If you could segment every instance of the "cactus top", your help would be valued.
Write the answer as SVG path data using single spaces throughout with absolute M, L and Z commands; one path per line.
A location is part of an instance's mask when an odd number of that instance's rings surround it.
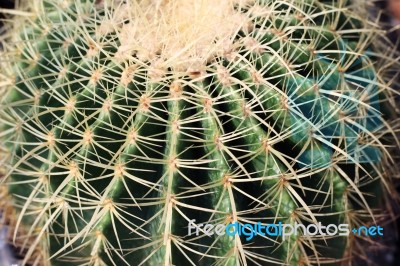
M 158 68 L 172 68 L 176 71 L 201 71 L 209 61 L 217 55 L 221 56 L 229 50 L 238 31 L 248 27 L 251 21 L 250 16 L 241 12 L 240 6 L 244 6 L 243 0 L 222 0 L 218 1 L 206 0 L 192 0 L 184 1 L 172 0 L 164 1 L 160 0 L 154 1 L 147 0 L 138 2 L 132 1 L 122 4 L 118 4 L 112 18 L 103 22 L 99 29 L 99 35 L 107 34 L 116 27 L 122 27 L 119 34 L 120 44 L 117 55 L 124 59 L 134 51 L 139 59 L 145 61 L 153 61 L 156 57 L 162 59 L 157 61 Z M 247 12 L 256 10 L 256 6 Z M 125 20 L 130 22 L 124 24 Z

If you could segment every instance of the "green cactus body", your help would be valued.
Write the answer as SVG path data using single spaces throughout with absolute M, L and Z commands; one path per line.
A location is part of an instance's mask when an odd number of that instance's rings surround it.
M 287 1 L 259 0 L 187 1 L 46 0 L 32 3 L 28 10 L 32 16 L 16 20 L 12 33 L 3 43 L 4 94 L 0 99 L 1 137 L 5 154 L 5 181 L 15 212 L 13 241 L 24 253 L 23 264 L 32 262 L 65 265 L 285 265 L 338 264 L 352 259 L 362 235 L 303 235 L 301 230 L 291 236 L 273 235 L 251 235 L 250 226 L 265 226 L 277 223 L 307 226 L 311 224 L 348 224 L 349 228 L 376 223 L 385 205 L 385 193 L 391 190 L 391 182 L 385 171 L 392 159 L 384 141 L 393 131 L 381 106 L 387 104 L 391 91 L 377 63 L 378 58 L 370 41 L 377 31 L 359 14 L 354 11 L 350 1 L 294 0 Z M 246 228 L 243 234 L 211 234 L 206 224 L 227 226 L 240 224 Z

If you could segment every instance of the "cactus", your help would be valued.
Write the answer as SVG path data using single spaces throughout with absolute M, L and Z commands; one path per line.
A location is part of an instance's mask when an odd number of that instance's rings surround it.
M 363 250 L 365 243 L 374 243 L 374 237 L 351 233 L 350 229 L 379 224 L 390 214 L 390 199 L 394 197 L 391 175 L 394 162 L 391 147 L 397 145 L 393 91 L 388 71 L 396 62 L 379 49 L 379 28 L 367 19 L 361 5 L 344 0 L 221 0 L 159 1 L 135 0 L 44 0 L 27 3 L 15 11 L 2 42 L 0 114 L 3 172 L 2 205 L 7 207 L 6 217 L 11 229 L 10 240 L 22 253 L 22 264 L 87 265 L 291 265 L 339 264 L 367 256 Z M 304 227 L 320 224 L 348 224 L 348 234 L 329 231 L 326 235 L 303 234 Z M 296 234 L 285 235 L 271 229 L 271 235 L 254 235 L 258 227 L 279 223 L 300 228 Z M 220 224 L 241 231 L 240 235 L 233 230 L 218 235 L 215 230 Z

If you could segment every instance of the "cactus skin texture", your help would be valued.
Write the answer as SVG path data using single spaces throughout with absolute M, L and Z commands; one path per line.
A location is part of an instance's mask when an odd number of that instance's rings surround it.
M 390 198 L 394 197 L 390 172 L 394 163 L 389 149 L 398 143 L 395 137 L 393 91 L 385 73 L 394 64 L 388 56 L 374 51 L 380 33 L 361 11 L 361 6 L 342 0 L 234 1 L 125 1 L 46 0 L 29 2 L 8 26 L 10 31 L 3 39 L 0 108 L 2 151 L 4 206 L 8 205 L 7 218 L 12 230 L 10 240 L 22 252 L 22 264 L 52 265 L 337 265 L 349 263 L 357 257 L 365 257 L 364 244 L 373 245 L 375 238 L 357 234 L 326 236 L 294 234 L 284 239 L 280 236 L 256 236 L 248 242 L 245 235 L 207 235 L 204 230 L 188 235 L 188 222 L 195 220 L 194 224 L 271 224 L 349 224 L 349 229 L 360 226 L 378 225 L 390 214 L 388 206 Z

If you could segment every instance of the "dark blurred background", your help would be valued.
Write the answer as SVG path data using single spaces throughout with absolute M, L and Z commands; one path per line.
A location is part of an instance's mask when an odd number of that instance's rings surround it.
M 400 54 L 400 0 L 365 0 L 373 2 L 375 9 L 371 12 L 373 16 L 376 16 L 382 28 L 386 30 L 386 36 L 395 47 Z M 381 254 L 375 254 L 372 259 L 373 263 L 377 265 L 387 265 L 400 266 L 400 208 L 395 206 L 397 221 L 390 226 L 391 228 L 387 228 L 386 232 L 396 232 L 398 233 L 387 236 L 383 244 L 384 250 L 379 253 Z M 400 78 L 397 78 L 397 82 L 393 87 L 400 92 Z M 400 184 L 397 182 L 397 190 L 400 194 Z M 398 107 L 400 104 L 400 96 L 397 97 Z M 400 70 L 393 74 L 399 77 Z M 396 163 L 400 164 L 400 160 L 398 158 Z M 391 264 L 388 264 L 389 260 Z
M 374 15 L 379 15 L 379 19 L 380 23 L 387 32 L 387 36 L 392 43 L 396 45 L 398 50 L 400 50 L 400 37 L 399 39 L 400 33 L 400 0 L 375 0 L 374 2 L 376 7 L 384 12 L 378 14 L 376 11 Z
M 0 0 L 0 8 L 13 8 L 14 6 L 14 0 Z M 0 11 L 0 16 L 1 20 L 5 19 L 4 18 L 3 14 Z M 0 20 L 0 25 L 2 25 L 2 20 L 1 22 Z
M 14 0 L 0 0 L 0 9 L 5 8 L 13 8 L 14 6 Z M 3 22 L 6 18 L 2 12 L 0 12 L 0 34 L 4 33 L 3 32 L 3 27 L 2 29 L 3 23 Z M 27 0 L 30 1 L 32 0 Z M 0 46 L 1 48 L 1 43 Z M 37 0 L 33 0 L 35 1 Z

